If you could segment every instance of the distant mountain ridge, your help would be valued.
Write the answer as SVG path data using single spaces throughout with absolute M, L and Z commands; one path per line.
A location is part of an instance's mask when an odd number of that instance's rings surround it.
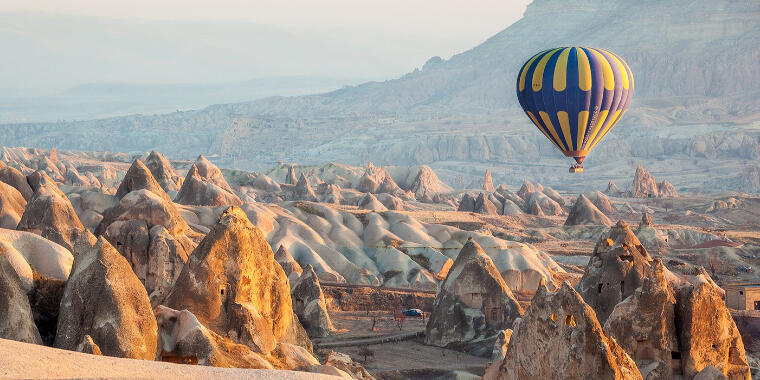
M 465 175 L 465 182 L 481 177 L 485 167 L 494 168 L 494 181 L 519 184 L 524 176 L 536 179 L 555 187 L 580 189 L 597 184 L 604 187 L 609 179 L 628 178 L 639 162 L 661 177 L 667 178 L 680 189 L 737 189 L 742 182 L 741 174 L 760 157 L 760 46 L 760 1 L 740 0 L 693 1 L 561 0 L 534 0 L 522 19 L 479 45 L 448 60 L 433 57 L 419 69 L 393 80 L 366 83 L 322 94 L 287 97 L 274 97 L 248 102 L 215 105 L 201 110 L 151 116 L 137 115 L 92 121 L 0 126 L 0 145 L 87 150 L 135 151 L 160 150 L 172 158 L 187 159 L 200 153 L 217 158 L 225 166 L 259 170 L 281 161 L 314 164 L 329 161 L 357 164 L 370 160 L 383 165 L 429 164 L 448 182 Z M 581 177 L 565 178 L 567 164 L 519 110 L 515 96 L 515 78 L 522 63 L 533 54 L 547 47 L 587 44 L 608 49 L 626 59 L 634 74 L 636 91 L 628 113 L 587 160 L 589 170 Z
M 749 101 L 746 94 L 757 94 L 760 79 L 760 2 L 748 0 L 720 0 L 707 2 L 686 0 L 661 1 L 647 0 L 634 2 L 623 0 L 536 0 L 528 6 L 523 18 L 481 44 L 446 61 L 433 58 L 421 68 L 398 79 L 379 83 L 373 82 L 324 94 L 294 98 L 271 98 L 233 106 L 238 113 L 252 115 L 300 112 L 316 114 L 363 112 L 436 112 L 446 108 L 468 112 L 515 107 L 514 83 L 517 72 L 524 61 L 537 52 L 550 47 L 574 45 L 596 46 L 611 50 L 625 59 L 635 74 L 637 100 L 673 97 L 723 97 L 732 104 L 757 110 L 757 97 Z

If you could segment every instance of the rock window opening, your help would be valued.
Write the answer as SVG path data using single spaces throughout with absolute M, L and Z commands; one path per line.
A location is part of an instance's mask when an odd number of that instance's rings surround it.
M 600 293 L 601 295 L 602 291 L 603 284 L 599 283 L 601 284 L 598 284 L 598 293 Z
M 681 355 L 680 352 L 675 351 L 671 351 L 671 359 L 675 360 L 679 360 L 681 359 Z
M 576 325 L 573 315 L 567 315 L 565 318 L 565 325 L 573 327 L 577 326 Z
M 552 313 L 550 317 L 553 322 L 556 322 L 556 317 L 554 313 Z
M 624 291 L 624 281 L 621 281 L 620 284 L 620 288 L 621 296 L 623 295 Z

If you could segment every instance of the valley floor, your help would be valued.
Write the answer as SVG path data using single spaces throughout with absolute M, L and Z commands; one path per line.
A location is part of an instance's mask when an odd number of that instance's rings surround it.
M 426 321 L 420 318 L 406 318 L 400 330 L 391 313 L 374 311 L 367 313 L 363 311 L 330 311 L 331 319 L 339 332 L 327 338 L 314 340 L 316 353 L 326 353 L 332 350 L 350 355 L 354 361 L 361 362 L 372 375 L 379 379 L 396 379 L 437 378 L 448 378 L 456 375 L 458 379 L 480 378 L 490 360 L 461 352 L 424 345 L 424 337 L 420 336 L 414 338 L 386 343 L 365 345 L 369 337 L 379 340 L 386 337 L 393 337 L 403 334 L 408 336 L 415 332 L 424 332 Z M 365 360 L 361 353 L 364 345 L 373 352 L 373 356 Z M 351 344 L 347 346 L 328 348 L 319 348 L 335 344 Z M 375 330 L 371 329 L 375 318 Z

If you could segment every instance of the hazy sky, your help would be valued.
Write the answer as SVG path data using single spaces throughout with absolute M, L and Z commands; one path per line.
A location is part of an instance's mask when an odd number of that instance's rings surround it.
M 468 1 L 434 0 L 417 1 L 411 0 L 222 0 L 212 1 L 190 0 L 0 0 L 0 16 L 6 12 L 48 12 L 41 20 L 36 16 L 17 17 L 7 14 L 0 21 L 0 43 L 5 57 L 12 57 L 10 62 L 0 63 L 1 88 L 65 87 L 81 83 L 108 82 L 152 83 L 236 81 L 275 76 L 298 75 L 362 77 L 379 80 L 392 78 L 421 66 L 427 58 L 436 55 L 446 58 L 475 46 L 520 18 L 529 0 L 486 0 Z M 54 14 L 88 16 L 78 19 Z M 143 25 L 136 20 L 153 20 Z M 226 24 L 237 25 L 228 29 Z
M 467 36 L 486 36 L 503 28 L 519 18 L 529 0 L 479 0 L 475 1 L 455 0 L 243 0 L 96 0 L 0 0 L 0 11 L 41 11 L 107 17 L 124 18 L 208 20 L 225 20 L 248 21 L 280 26 L 321 27 L 332 26 L 355 27 L 374 27 L 390 30 L 398 28 L 417 30 L 452 28 Z

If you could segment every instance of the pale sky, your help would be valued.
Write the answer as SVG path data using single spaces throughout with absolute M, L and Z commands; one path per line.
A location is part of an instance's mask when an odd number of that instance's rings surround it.
M 453 0 L 385 0 L 381 1 L 357 0 L 123 0 L 0 0 L 0 11 L 38 11 L 118 18 L 209 20 L 224 20 L 247 21 L 280 26 L 321 27 L 331 26 L 360 27 L 428 29 L 445 27 L 454 28 L 466 35 L 478 35 L 485 36 L 500 30 L 520 18 L 529 0 L 479 0 L 475 1 Z
M 341 76 L 378 80 L 391 79 L 421 66 L 429 58 L 437 55 L 445 59 L 476 46 L 522 17 L 528 0 L 487 0 L 465 1 L 443 0 L 216 0 L 0 0 L 0 34 L 3 56 L 13 58 L 0 64 L 0 88 L 64 87 L 84 83 L 123 81 L 146 83 L 239 81 L 265 77 L 294 75 Z M 6 12 L 47 12 L 42 16 L 15 16 Z M 63 15 L 88 16 L 84 20 Z M 153 20 L 142 25 L 139 20 Z M 86 56 L 85 66 L 79 62 Z

